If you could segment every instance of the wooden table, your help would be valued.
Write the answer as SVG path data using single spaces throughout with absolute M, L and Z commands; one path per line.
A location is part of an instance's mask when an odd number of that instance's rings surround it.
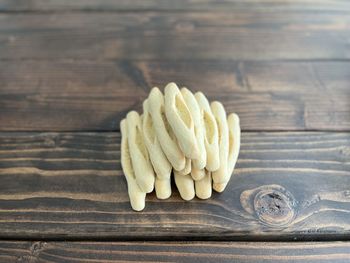
M 223 0 L 138 0 L 134 1 L 90 0 L 71 1 L 67 0 L 0 0 L 0 262 L 76 262 L 143 261 L 222 262 L 349 262 L 350 252 L 350 6 L 349 1 L 303 0 L 251 0 L 247 1 Z M 205 92 L 210 98 L 222 101 L 229 112 L 238 112 L 243 131 L 240 157 L 231 182 L 223 194 L 215 194 L 207 201 L 196 200 L 184 202 L 176 191 L 169 200 L 158 201 L 153 193 L 147 196 L 146 210 L 139 213 L 133 212 L 129 204 L 125 179 L 120 166 L 120 143 L 119 122 L 130 109 L 141 110 L 141 104 L 153 86 L 163 87 L 169 81 Z

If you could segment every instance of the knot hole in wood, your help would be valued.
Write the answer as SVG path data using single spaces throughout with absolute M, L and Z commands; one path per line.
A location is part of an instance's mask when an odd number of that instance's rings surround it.
M 241 204 L 244 209 L 251 214 L 254 215 L 263 223 L 270 226 L 281 227 L 285 226 L 291 223 L 294 219 L 296 215 L 296 201 L 292 194 L 283 187 L 279 185 L 265 185 L 257 188 L 244 191 L 241 195 Z

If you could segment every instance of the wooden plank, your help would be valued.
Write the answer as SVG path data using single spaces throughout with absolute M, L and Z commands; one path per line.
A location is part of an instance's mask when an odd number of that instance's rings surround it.
M 274 12 L 259 13 L 251 11 L 237 13 L 227 12 L 198 12 L 192 13 L 182 12 L 112 13 L 88 13 L 36 14 L 0 14 L 0 59 L 56 59 L 61 58 L 88 59 L 156 59 L 160 60 L 227 59 L 253 60 L 304 59 L 337 59 L 342 60 L 350 58 L 348 43 L 350 17 L 348 13 L 290 12 L 292 13 Z
M 195 91 L 201 90 L 212 100 L 219 100 L 223 102 L 228 112 L 237 112 L 241 118 L 242 130 L 350 130 L 350 62 L 283 62 L 183 61 L 169 62 L 163 61 L 55 61 L 46 60 L 42 61 L 0 61 L 0 131 L 38 131 L 43 130 L 47 131 L 118 130 L 120 121 L 129 110 L 135 109 L 140 111 L 143 100 L 147 97 L 151 87 L 156 86 L 163 88 L 167 82 L 174 81 Z
M 323 0 L 288 0 L 248 0 L 244 1 L 240 0 L 223 0 L 219 1 L 211 0 L 177 0 L 175 3 L 171 0 L 135 0 L 131 1 L 125 0 L 120 0 L 116 1 L 110 0 L 81 0 L 77 1 L 63 0 L 53 0 L 49 1 L 35 0 L 0 0 L 0 11 L 4 12 L 9 11 L 98 11 L 146 11 L 150 10 L 165 11 L 185 11 L 224 10 L 228 10 L 235 12 L 250 9 L 266 11 L 277 11 L 284 12 L 293 10 L 314 11 L 339 11 L 344 12 L 350 10 L 350 6 L 347 1 L 335 0 L 331 1 Z
M 240 240 L 291 240 L 348 238 L 350 233 L 350 157 L 350 133 L 293 132 L 285 133 L 243 133 L 240 157 L 233 177 L 225 192 L 221 194 L 213 194 L 212 198 L 205 201 L 197 199 L 187 202 L 181 200 L 176 190 L 168 200 L 157 200 L 154 193 L 147 196 L 147 203 L 144 212 L 133 212 L 129 204 L 126 185 L 119 161 L 120 134 L 116 133 L 0 133 L 0 238 L 61 239 L 166 239 L 173 240 L 177 239 L 200 238 Z
M 350 242 L 324 242 L 320 243 L 314 242 L 277 243 L 259 242 L 158 242 L 22 242 L 0 241 L 0 262 L 7 262 L 103 262 L 192 262 L 293 262 L 348 262 L 350 255 Z

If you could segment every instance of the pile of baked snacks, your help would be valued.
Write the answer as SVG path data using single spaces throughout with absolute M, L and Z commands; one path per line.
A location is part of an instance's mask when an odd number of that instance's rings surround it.
M 158 88 L 153 88 L 143 104 L 143 114 L 139 115 L 136 111 L 129 112 L 126 118 L 121 121 L 120 126 L 122 138 L 121 143 L 121 163 L 127 181 L 129 198 L 132 208 L 137 211 L 144 210 L 146 193 L 152 192 L 154 188 L 158 199 L 168 199 L 171 195 L 171 175 L 174 174 L 175 184 L 183 200 L 191 200 L 196 196 L 201 199 L 211 198 L 212 188 L 218 192 L 223 192 L 229 181 L 238 157 L 240 145 L 240 133 L 239 118 L 236 114 L 232 113 L 227 116 L 223 105 L 217 101 L 210 103 L 201 91 L 194 94 L 186 88 L 179 89 L 175 83 L 169 83 L 164 90 L 164 96 Z

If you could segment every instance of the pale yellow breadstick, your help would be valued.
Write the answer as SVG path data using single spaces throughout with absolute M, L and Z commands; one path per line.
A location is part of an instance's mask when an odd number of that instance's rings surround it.
M 228 117 L 229 137 L 229 145 L 228 166 L 228 173 L 230 177 L 231 177 L 237 161 L 240 149 L 241 133 L 239 116 L 235 113 L 231 113 Z
M 195 179 L 195 181 L 202 180 L 204 178 L 205 174 L 205 169 L 198 169 L 194 167 L 193 166 L 192 164 L 191 175 L 194 181 Z M 193 164 L 193 159 L 192 162 Z
M 197 141 L 195 136 L 194 125 L 191 114 L 184 100 L 180 91 L 175 83 L 168 83 L 164 90 L 165 108 L 166 117 L 177 139 L 180 148 L 186 157 L 193 159 L 198 159 L 199 153 L 197 145 Z
M 202 180 L 196 181 L 195 182 L 195 186 L 196 196 L 201 199 L 207 199 L 211 197 L 212 191 L 212 181 L 211 172 L 205 170 L 205 176 Z
M 200 92 L 195 93 L 195 97 L 202 112 L 204 128 L 205 134 L 204 132 L 205 137 L 204 139 L 206 151 L 207 158 L 206 169 L 209 171 L 214 171 L 220 168 L 220 163 L 219 155 L 218 134 L 218 130 L 217 126 L 216 121 L 213 115 L 208 101 L 204 94 Z
M 127 120 L 123 119 L 120 124 L 121 136 L 122 136 L 121 143 L 121 163 L 124 174 L 127 182 L 129 199 L 133 210 L 140 211 L 144 209 L 145 205 L 145 201 L 146 193 L 141 190 L 136 182 L 134 171 L 132 166 L 127 137 L 127 128 L 126 121 Z
M 184 169 L 186 162 L 185 156 L 182 152 L 178 145 L 177 141 L 169 124 L 166 118 L 165 113 L 164 96 L 158 88 L 153 88 L 150 93 L 148 100 L 148 108 L 152 118 L 154 128 L 156 132 L 157 137 L 164 153 L 174 169 L 179 170 Z
M 163 180 L 158 178 L 158 176 L 155 180 L 155 189 L 156 195 L 158 199 L 166 199 L 170 197 L 172 192 L 171 187 L 171 180 L 169 179 L 165 179 Z
M 227 120 L 228 124 L 229 134 L 229 144 L 228 165 L 228 169 L 229 180 L 232 175 L 234 168 L 238 158 L 240 147 L 240 141 L 241 133 L 238 114 L 233 113 L 229 115 Z M 213 189 L 218 192 L 223 192 L 226 187 L 228 183 L 228 182 L 224 183 L 217 183 L 219 184 L 214 183 L 213 185 Z
M 194 124 L 194 128 L 199 154 L 197 159 L 193 159 L 192 164 L 192 169 L 195 169 L 200 170 L 204 169 L 206 165 L 206 161 L 207 157 L 206 152 L 204 141 L 204 127 L 202 114 L 196 99 L 194 95 L 193 95 L 191 91 L 184 87 L 181 89 L 181 93 L 191 114 Z
M 228 174 L 227 163 L 228 159 L 229 143 L 229 134 L 227 120 L 226 112 L 223 105 L 219 101 L 215 101 L 211 103 L 211 109 L 216 121 L 219 133 L 219 150 L 220 166 L 218 170 L 212 172 L 212 177 L 215 184 L 228 182 L 230 175 Z
M 142 125 L 145 145 L 146 145 L 150 158 L 153 167 L 158 179 L 162 180 L 166 179 L 170 180 L 171 173 L 172 167 L 170 163 L 167 159 L 164 153 L 156 136 L 152 119 L 148 109 L 148 100 L 146 99 L 143 104 L 143 120 Z
M 149 193 L 153 191 L 154 187 L 154 183 L 155 177 L 152 165 L 151 164 L 147 150 L 144 144 L 141 119 L 139 115 L 136 111 L 132 111 L 127 114 L 126 124 L 127 122 L 127 130 L 128 134 L 127 136 L 128 140 L 128 144 L 133 168 L 135 175 L 137 183 L 143 192 Z
M 226 183 L 213 183 L 213 188 L 215 191 L 220 193 L 223 192 L 226 187 L 228 183 L 229 182 L 224 182 Z
M 184 169 L 180 171 L 177 171 L 181 174 L 186 175 L 190 173 L 191 171 L 191 159 L 187 158 L 186 159 L 186 164 Z
M 192 178 L 189 174 L 187 175 L 183 175 L 178 172 L 179 171 L 174 171 L 174 175 L 175 183 L 182 198 L 183 199 L 187 201 L 192 200 L 195 196 L 194 182 Z

